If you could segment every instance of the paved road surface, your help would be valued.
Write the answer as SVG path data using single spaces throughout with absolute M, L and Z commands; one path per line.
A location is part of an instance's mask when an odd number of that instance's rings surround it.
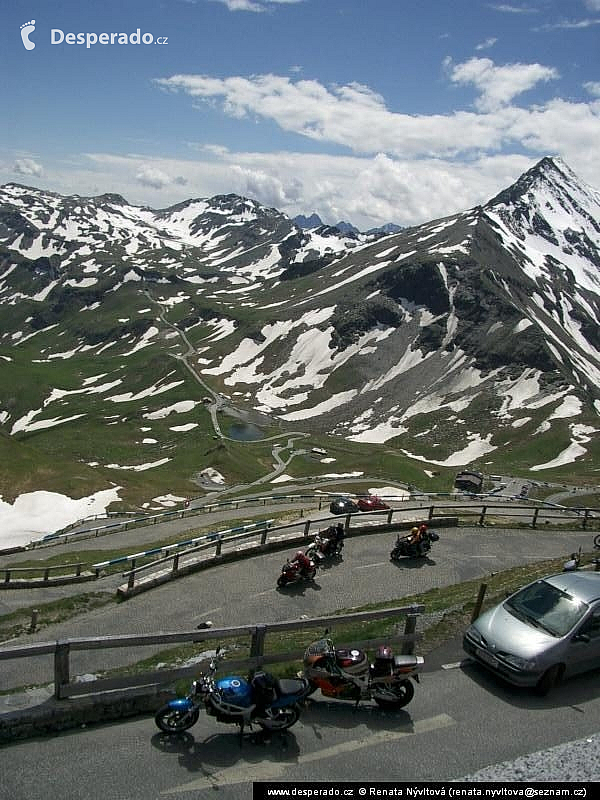
M 327 615 L 336 611 L 404 597 L 430 589 L 484 576 L 517 564 L 534 562 L 544 558 L 565 556 L 580 545 L 591 549 L 591 534 L 583 532 L 518 531 L 483 528 L 444 529 L 428 560 L 391 563 L 388 556 L 396 535 L 390 533 L 352 538 L 347 541 L 342 563 L 330 565 L 320 570 L 314 583 L 279 591 L 274 584 L 286 554 L 272 553 L 220 566 L 179 579 L 115 605 L 111 604 L 65 622 L 47 627 L 20 640 L 30 642 L 99 635 L 149 633 L 192 629 L 200 622 L 210 620 L 214 628 Z M 49 681 L 53 675 L 51 657 L 38 657 L 34 659 L 2 662 L 3 682 L 6 688 Z M 104 651 L 77 652 L 73 657 L 73 673 L 89 673 L 134 661 L 151 654 L 151 648 L 140 648 L 133 653 L 122 648 Z M 43 603 L 48 596 L 107 588 L 123 580 L 115 577 L 81 586 L 1 591 L 0 602 L 19 602 L 28 607 Z

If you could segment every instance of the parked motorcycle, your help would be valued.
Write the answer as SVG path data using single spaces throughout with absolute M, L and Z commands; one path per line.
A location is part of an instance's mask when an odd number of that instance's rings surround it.
M 432 531 L 426 531 L 421 538 L 421 552 L 417 543 L 411 541 L 411 534 L 403 536 L 398 535 L 396 542 L 390 554 L 390 559 L 394 561 L 398 560 L 402 557 L 414 558 L 419 557 L 425 557 L 427 553 L 431 550 L 431 543 L 439 540 L 439 535 Z
M 318 687 L 324 696 L 345 700 L 353 700 L 358 704 L 362 700 L 372 699 L 383 709 L 398 709 L 407 705 L 414 697 L 414 686 L 410 679 L 419 682 L 418 672 L 423 668 L 424 660 L 421 656 L 411 655 L 394 655 L 390 647 L 384 646 L 378 648 L 374 662 L 370 664 L 366 652 L 356 648 L 337 649 L 329 637 L 312 642 L 307 648 L 303 656 L 304 677 L 308 679 L 314 692 Z
M 296 558 L 292 560 L 288 559 L 282 568 L 281 573 L 277 580 L 277 586 L 280 588 L 290 584 L 294 584 L 305 580 L 309 581 L 314 579 L 317 571 L 317 567 L 314 561 L 307 556 L 308 564 L 304 565 L 298 561 L 298 553 Z
M 156 713 L 155 722 L 159 729 L 168 733 L 180 732 L 188 729 L 197 722 L 202 708 L 219 722 L 238 725 L 242 734 L 245 725 L 255 723 L 266 730 L 285 730 L 295 724 L 300 714 L 300 705 L 312 690 L 307 679 L 278 679 L 268 673 L 258 672 L 249 680 L 239 676 L 227 676 L 215 681 L 214 675 L 217 669 L 217 656 L 210 661 L 208 670 L 192 683 L 190 691 L 186 697 L 171 700 Z
M 343 535 L 343 526 L 341 534 L 334 525 L 325 531 L 317 533 L 313 541 L 306 550 L 306 554 L 312 561 L 316 562 L 341 555 L 344 546 Z

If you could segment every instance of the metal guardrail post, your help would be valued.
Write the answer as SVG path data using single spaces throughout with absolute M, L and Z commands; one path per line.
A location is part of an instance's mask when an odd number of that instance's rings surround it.
M 62 687 L 69 684 L 70 678 L 69 660 L 70 646 L 69 641 L 57 641 L 54 656 L 54 695 L 56 699 L 61 699 L 62 695 L 61 691 Z
M 261 536 L 261 545 L 263 545 L 266 543 L 268 534 L 268 528 L 265 528 Z
M 584 516 L 582 522 L 582 529 L 586 529 L 588 519 L 589 515 L 589 510 L 587 507 L 584 512 Z
M 215 556 L 219 556 L 221 555 L 222 547 L 222 537 L 218 536 L 216 546 L 215 552 Z
M 311 520 L 307 519 L 304 526 L 304 534 L 303 532 L 304 537 L 308 537 L 310 528 Z
M 387 523 L 388 525 L 392 523 L 393 513 L 393 509 L 391 509 L 388 511 L 387 518 Z
M 429 521 L 433 518 L 434 514 L 434 510 L 435 508 L 433 505 L 429 507 L 428 518 Z
M 179 566 L 179 554 L 175 554 L 173 558 L 172 572 L 176 572 L 178 570 Z
M 4 581 L 6 584 L 10 583 L 11 571 L 9 570 L 5 570 L 5 577 Z
M 534 508 L 534 512 L 531 525 L 532 525 L 532 528 L 536 528 L 538 516 L 539 514 L 539 507 Z
M 485 517 L 487 510 L 487 506 L 482 506 L 482 510 L 480 515 L 478 525 L 483 526 L 484 525 Z
M 135 576 L 135 572 L 136 560 L 132 558 L 130 565 L 130 573 L 128 579 L 128 590 L 134 587 Z

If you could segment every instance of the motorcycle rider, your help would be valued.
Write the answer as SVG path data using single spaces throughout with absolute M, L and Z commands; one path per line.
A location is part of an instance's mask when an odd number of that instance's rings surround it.
M 345 532 L 344 526 L 340 521 L 335 528 L 335 532 L 334 537 L 335 545 L 339 553 L 343 548 L 344 544 Z
M 416 526 L 412 528 L 407 542 L 414 548 L 418 556 L 424 556 L 425 554 L 424 534 L 427 529 L 425 525 L 418 527 Z
M 313 562 L 307 557 L 305 553 L 301 551 L 297 551 L 293 559 L 290 563 L 291 566 L 297 568 L 301 575 L 305 577 L 308 576 L 309 572 L 313 567 Z

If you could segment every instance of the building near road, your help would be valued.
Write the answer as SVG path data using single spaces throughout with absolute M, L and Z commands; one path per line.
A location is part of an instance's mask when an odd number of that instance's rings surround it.
M 483 476 L 481 472 L 469 470 L 463 470 L 457 474 L 454 483 L 455 488 L 472 493 L 481 493 L 483 482 Z

